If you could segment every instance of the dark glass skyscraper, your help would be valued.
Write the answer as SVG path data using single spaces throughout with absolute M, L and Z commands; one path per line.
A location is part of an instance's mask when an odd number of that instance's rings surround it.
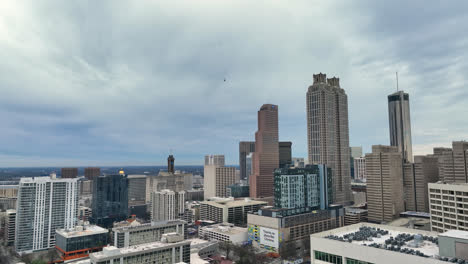
M 174 165 L 175 159 L 173 155 L 169 155 L 168 160 L 168 171 L 169 173 L 173 173 L 175 172 L 174 167 Z
M 92 212 L 91 222 L 97 225 L 108 228 L 112 226 L 113 222 L 127 219 L 128 215 L 128 179 L 126 175 L 122 174 L 116 175 L 107 175 L 96 177 L 93 183 L 93 189 Z
M 397 146 L 399 151 L 402 153 L 403 159 L 406 162 L 413 162 L 411 134 L 410 109 L 409 104 L 409 95 L 403 91 L 399 91 L 388 96 L 389 122 L 390 146 Z

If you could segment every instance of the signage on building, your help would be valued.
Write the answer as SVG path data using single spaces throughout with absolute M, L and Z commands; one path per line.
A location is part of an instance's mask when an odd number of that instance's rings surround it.
M 264 244 L 263 245 L 272 247 L 277 248 L 279 247 L 278 231 L 274 229 L 267 228 L 261 227 L 260 230 L 260 244 Z

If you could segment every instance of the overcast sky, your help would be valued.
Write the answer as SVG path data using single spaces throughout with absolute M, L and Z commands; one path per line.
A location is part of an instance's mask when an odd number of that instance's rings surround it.
M 314 73 L 323 72 L 329 77 L 337 76 L 349 97 L 350 146 L 361 146 L 368 152 L 372 144 L 389 144 L 387 95 L 396 91 L 395 71 L 399 71 L 399 87 L 410 94 L 413 148 L 414 155 L 432 153 L 432 146 L 450 146 L 453 140 L 468 140 L 468 1 L 269 1 L 210 0 L 186 1 L 0 1 L 0 167 L 30 166 L 145 165 L 163 165 L 172 148 L 177 164 L 202 164 L 204 154 L 225 154 L 228 164 L 238 164 L 238 141 L 254 140 L 258 108 L 265 103 L 279 104 L 280 140 L 293 142 L 293 156 L 307 157 L 306 102 L 305 95 Z

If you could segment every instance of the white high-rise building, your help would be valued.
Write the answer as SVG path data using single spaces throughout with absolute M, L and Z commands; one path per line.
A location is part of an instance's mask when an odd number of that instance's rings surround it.
M 26 253 L 53 247 L 55 244 L 55 233 L 57 229 L 70 229 L 75 227 L 77 219 L 78 203 L 78 183 L 76 178 L 62 179 L 53 179 L 49 177 L 36 177 L 34 178 L 21 178 L 19 185 L 16 222 L 15 239 L 15 250 L 19 253 Z
M 367 178 L 366 173 L 366 161 L 365 157 L 360 157 L 358 158 L 354 158 L 354 170 L 355 176 L 354 174 L 355 179 L 363 180 L 364 182 Z
M 151 194 L 151 221 L 159 221 L 179 219 L 184 214 L 185 206 L 185 191 L 177 192 L 172 191 L 167 189 L 159 192 L 155 192 Z
M 209 165 L 224 166 L 225 164 L 225 159 L 224 155 L 205 155 L 205 165 Z
M 204 195 L 205 199 L 213 197 L 226 197 L 227 195 L 226 188 L 231 185 L 236 183 L 236 169 L 233 167 L 224 167 L 224 155 L 205 155 L 204 178 Z

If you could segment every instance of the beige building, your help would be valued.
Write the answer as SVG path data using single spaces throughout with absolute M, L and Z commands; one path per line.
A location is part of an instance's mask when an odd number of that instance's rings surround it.
M 403 176 L 402 154 L 396 146 L 373 145 L 372 148 L 372 153 L 365 154 L 366 162 L 367 188 L 368 216 L 369 222 L 388 222 L 393 220 L 398 217 L 400 213 L 404 211 Z
M 428 193 L 428 183 L 438 182 L 438 158 L 434 156 L 414 156 L 414 163 L 404 163 L 404 183 L 403 181 L 404 188 L 405 210 L 406 211 L 429 212 Z
M 204 188 L 204 195 L 205 199 L 213 197 L 227 197 L 227 193 L 226 191 L 227 187 L 235 183 L 236 181 L 236 169 L 233 167 L 224 167 L 224 155 L 205 155 L 204 178 L 205 185 Z
M 453 141 L 452 144 L 452 149 L 440 148 L 434 148 L 434 154 L 439 157 L 439 179 L 446 182 L 461 182 L 468 183 L 468 142 L 464 141 Z
M 199 238 L 210 241 L 215 241 L 230 242 L 234 244 L 241 244 L 247 242 L 248 238 L 247 233 L 247 228 L 238 227 L 228 223 L 222 223 L 220 224 L 213 225 L 202 227 L 200 227 L 199 232 Z
M 267 204 L 269 203 L 261 201 L 251 200 L 247 198 L 242 200 L 235 200 L 232 198 L 216 198 L 210 201 L 205 201 L 200 203 L 200 220 L 209 220 L 213 221 L 217 223 L 231 223 L 237 226 L 245 226 L 247 223 L 247 212 L 257 212 L 261 207 L 269 205 Z
M 334 77 L 327 79 L 325 74 L 313 74 L 314 81 L 313 85 L 308 88 L 307 95 L 307 123 L 308 145 L 308 154 L 309 164 L 325 164 L 332 169 L 333 179 L 333 191 L 334 203 L 345 204 L 352 203 L 350 167 L 349 130 L 348 121 L 348 105 L 347 96 L 344 90 L 340 87 L 339 78 Z
M 431 220 L 431 230 L 437 232 L 444 232 L 448 230 L 463 230 L 468 231 L 468 184 L 464 183 L 445 184 L 440 182 L 438 183 L 429 183 L 428 186 L 429 200 Z
M 173 191 L 178 192 L 186 190 L 191 190 L 193 186 L 193 178 L 192 180 L 193 175 L 190 173 L 182 173 L 179 171 L 175 171 L 175 173 L 171 173 L 162 171 L 157 175 L 148 175 L 146 178 L 146 203 L 150 203 L 151 199 L 151 192 L 161 191 L 165 189 L 168 189 Z
M 0 185 L 0 197 L 9 198 L 17 198 L 18 194 L 18 190 L 19 186 L 17 185 Z

